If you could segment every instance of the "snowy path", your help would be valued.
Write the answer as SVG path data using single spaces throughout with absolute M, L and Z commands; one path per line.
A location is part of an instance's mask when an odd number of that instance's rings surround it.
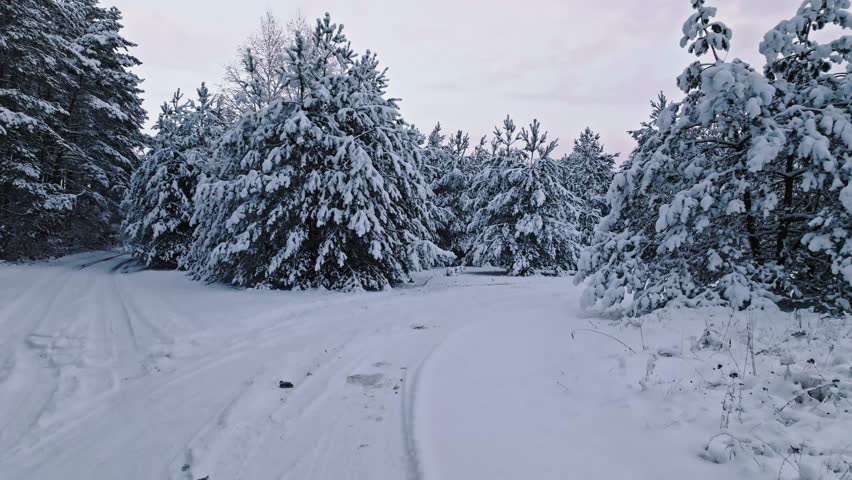
M 553 307 L 559 302 L 531 302 L 514 313 L 464 328 L 439 345 L 425 368 L 420 387 L 421 395 L 430 401 L 421 403 L 418 434 L 429 441 L 422 442 L 421 451 L 427 479 L 602 479 L 681 480 L 685 478 L 749 478 L 697 460 L 707 434 L 694 427 L 680 412 L 674 412 L 677 406 L 650 393 L 640 396 L 635 360 L 614 341 L 596 334 L 584 335 L 576 341 L 571 338 L 573 328 L 606 329 L 567 307 L 561 312 Z M 711 423 L 717 420 L 715 411 L 706 418 Z M 454 392 L 450 397 L 439 392 Z
M 378 294 L 242 292 L 192 283 L 176 273 L 127 272 L 128 258 L 105 252 L 70 257 L 50 265 L 1 267 L 0 272 L 2 291 L 0 363 L 0 478 L 126 478 L 223 479 L 422 478 L 425 469 L 420 460 L 417 416 L 423 400 L 416 384 L 425 363 L 437 346 L 460 329 L 507 315 L 523 315 L 527 304 L 563 302 L 564 280 L 541 282 L 551 288 L 530 290 L 504 278 L 482 275 L 448 278 L 436 275 L 427 285 Z M 293 381 L 294 389 L 278 389 L 279 380 Z

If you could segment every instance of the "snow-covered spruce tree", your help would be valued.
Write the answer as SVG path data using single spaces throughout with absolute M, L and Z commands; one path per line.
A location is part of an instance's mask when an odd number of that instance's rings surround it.
M 764 77 L 742 61 L 722 62 L 719 53 L 728 49 L 731 35 L 727 27 L 711 20 L 716 11 L 700 0 L 692 0 L 696 13 L 685 23 L 683 45 L 697 55 L 713 54 L 711 64 L 693 63 L 677 81 L 687 96 L 682 102 L 669 104 L 657 117 L 658 132 L 648 137 L 629 161 L 629 169 L 617 176 L 608 195 L 612 211 L 601 223 L 592 246 L 584 253 L 576 281 L 589 280 L 584 304 L 617 311 L 628 293 L 634 295 L 626 313 L 640 314 L 675 303 L 696 304 L 724 304 L 740 309 L 766 299 L 777 302 L 801 302 L 824 309 L 849 310 L 849 281 L 843 278 L 844 248 L 849 249 L 848 209 L 841 202 L 849 180 L 849 90 L 846 73 L 834 74 L 820 62 L 808 72 L 810 79 L 797 85 L 787 80 L 779 82 L 773 62 L 766 68 L 771 75 Z M 848 2 L 806 2 L 793 22 L 784 22 L 766 37 L 762 49 L 767 56 L 790 55 L 799 62 L 815 51 L 848 70 L 848 57 L 841 52 L 849 40 L 833 42 L 830 48 L 794 47 L 812 31 L 832 22 L 848 27 Z M 796 212 L 784 206 L 785 191 L 792 190 Z M 808 287 L 824 281 L 836 287 L 817 292 Z M 643 212 L 656 212 L 653 223 Z M 823 220 L 831 223 L 827 230 L 820 230 Z
M 143 139 L 140 128 L 145 116 L 139 96 L 138 79 L 127 70 L 138 62 L 125 51 L 131 45 L 121 37 L 118 10 L 99 8 L 95 0 L 71 0 L 64 2 L 40 0 L 22 0 L 0 4 L 0 257 L 11 258 L 50 256 L 77 249 L 102 247 L 111 242 L 119 214 L 118 205 Z
M 581 210 L 578 222 L 583 236 L 583 243 L 588 245 L 591 241 L 595 229 L 601 218 L 608 213 L 606 195 L 614 176 L 615 160 L 618 156 L 605 153 L 600 141 L 600 136 L 587 127 L 574 142 L 573 150 L 565 159 L 567 166 L 567 174 L 566 185 L 575 195 L 585 201 L 585 205 Z
M 193 228 L 190 223 L 194 209 L 193 200 L 200 175 L 213 151 L 213 147 L 223 133 L 225 126 L 217 98 L 212 95 L 203 83 L 197 91 L 198 97 L 196 101 L 183 102 L 181 93 L 177 92 L 171 102 L 164 104 L 155 128 L 157 132 L 141 165 L 133 175 L 130 189 L 123 205 L 126 217 L 124 227 L 127 243 L 133 255 L 150 267 L 171 269 L 178 268 L 192 241 Z
M 581 234 L 577 225 L 579 200 L 564 186 L 565 164 L 550 158 L 558 142 L 549 142 L 538 121 L 533 121 L 529 128 L 518 131 L 513 121 L 507 117 L 502 126 L 495 129 L 490 159 L 480 174 L 473 181 L 472 191 L 474 212 L 468 229 L 474 236 L 467 259 L 472 265 L 481 266 L 487 264 L 504 268 L 512 276 L 527 276 L 543 271 L 560 273 L 575 269 L 582 241 Z
M 439 123 L 429 136 L 423 149 L 423 173 L 433 192 L 436 209 L 435 217 L 438 227 L 439 246 L 454 253 L 459 260 L 463 259 L 468 248 L 469 238 L 466 233 L 470 218 L 468 207 L 470 203 L 469 192 L 473 176 L 478 173 L 474 159 L 469 154 L 470 140 L 468 135 L 459 130 L 448 139 L 442 133 Z
M 253 287 L 359 289 L 378 290 L 407 279 L 410 271 L 432 264 L 445 253 L 433 245 L 434 231 L 426 203 L 428 188 L 419 170 L 419 138 L 402 120 L 396 102 L 385 98 L 387 79 L 373 53 L 356 56 L 340 28 L 327 16 L 318 22 L 311 41 L 298 35 L 283 72 L 294 99 L 280 98 L 259 112 L 248 115 L 226 134 L 217 154 L 221 169 L 202 182 L 196 195 L 196 237 L 190 256 L 195 278 Z

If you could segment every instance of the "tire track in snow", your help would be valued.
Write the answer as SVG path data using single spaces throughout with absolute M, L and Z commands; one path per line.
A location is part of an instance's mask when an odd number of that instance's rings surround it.
M 4 349 L 9 352 L 0 358 L 0 365 L 7 365 L 7 368 L 0 366 L 0 385 L 10 374 L 15 362 L 10 360 L 24 341 L 27 335 L 32 333 L 35 329 L 37 321 L 34 319 L 44 317 L 53 307 L 57 298 L 67 286 L 66 279 L 74 274 L 68 269 L 60 267 L 52 267 L 63 270 L 57 276 L 43 275 L 43 280 L 24 290 L 16 300 L 5 306 L 0 311 L 0 324 L 3 328 L 3 343 L 0 343 L 0 356 Z M 43 298 L 45 290 L 50 293 L 51 289 L 57 292 L 47 299 Z M 29 322 L 19 320 L 26 317 L 32 318 Z M 14 325 L 13 320 L 18 320 Z
M 126 274 L 117 269 L 112 269 L 111 275 L 116 292 L 121 302 L 125 309 L 136 322 L 137 324 L 141 324 L 154 337 L 154 340 L 160 343 L 173 343 L 175 337 L 171 332 L 176 330 L 172 322 L 167 320 L 167 315 L 161 315 L 161 319 L 162 323 L 154 322 L 150 315 L 146 315 L 130 295 L 124 277 Z
M 360 425 L 357 436 L 377 440 L 383 438 L 382 417 L 399 409 L 398 417 L 389 418 L 394 434 L 387 441 L 399 440 L 400 461 L 399 478 L 405 476 L 405 465 L 402 429 L 392 418 L 403 418 L 400 407 L 402 395 L 396 396 L 390 386 L 396 381 L 384 371 L 380 376 L 382 385 L 365 389 L 347 381 L 350 374 L 361 371 L 386 370 L 391 365 L 376 359 L 387 346 L 386 330 L 390 329 L 405 338 L 418 338 L 407 322 L 401 323 L 392 315 L 371 329 L 360 327 L 367 320 L 359 317 L 349 318 L 348 333 L 337 333 L 337 346 L 309 362 L 297 360 L 317 346 L 328 343 L 328 338 L 307 336 L 302 339 L 292 323 L 282 349 L 291 344 L 312 346 L 300 352 L 291 350 L 282 355 L 282 363 L 292 356 L 298 366 L 296 375 L 284 375 L 284 378 L 303 378 L 292 393 L 286 393 L 284 403 L 280 402 L 268 384 L 275 370 L 271 365 L 263 371 L 269 374 L 266 383 L 256 381 L 265 375 L 255 376 L 246 387 L 248 391 L 239 393 L 224 411 L 205 424 L 203 430 L 189 443 L 185 454 L 178 455 L 172 462 L 172 479 L 201 478 L 205 477 L 254 478 L 258 474 L 251 469 L 258 463 L 268 463 L 274 458 L 280 469 L 274 478 L 288 479 L 321 478 L 337 478 L 347 472 L 334 470 L 347 464 L 348 474 L 358 478 L 371 478 L 363 461 L 358 440 L 353 438 L 352 423 Z M 317 328 L 318 318 L 307 319 L 299 324 L 307 335 Z M 183 465 L 190 467 L 184 472 L 177 473 Z M 309 368 L 310 376 L 298 370 Z M 279 337 L 270 344 L 282 343 Z M 339 322 L 333 318 L 322 323 Z M 373 420 L 363 420 L 364 415 Z M 360 476 L 352 472 L 364 472 Z
M 406 457 L 406 470 L 407 480 L 421 480 L 424 478 L 422 465 L 418 451 L 415 423 L 415 410 L 418 388 L 423 367 L 427 363 L 437 347 L 435 344 L 426 356 L 406 378 L 405 386 L 403 387 L 402 408 L 402 432 Z
M 290 349 L 277 361 L 271 361 L 261 352 L 263 365 L 230 400 L 225 408 L 208 421 L 187 445 L 185 452 L 172 462 L 172 472 L 180 472 L 181 462 L 191 467 L 184 472 L 173 474 L 170 478 L 176 479 L 202 478 L 208 475 L 212 478 L 244 478 L 243 471 L 256 451 L 273 438 L 293 448 L 294 438 L 287 431 L 288 424 L 307 415 L 324 404 L 332 394 L 330 384 L 340 380 L 341 371 L 348 371 L 341 363 L 341 358 L 346 354 L 346 349 L 355 339 L 356 335 L 343 335 L 335 346 L 328 348 L 320 355 L 311 355 L 317 348 L 317 339 L 302 334 L 280 339 L 262 348 L 274 351 L 279 348 L 273 345 L 284 341 L 301 345 L 302 349 Z M 298 388 L 289 392 L 276 388 L 275 378 L 297 378 Z M 328 431 L 320 425 L 312 425 L 311 435 Z M 362 356 L 344 362 L 348 365 L 362 361 Z M 287 367 L 290 358 L 295 359 L 296 366 Z M 304 440 L 308 435 L 300 431 L 298 440 Z M 288 375 L 276 370 L 276 365 L 280 362 L 279 370 L 288 370 Z M 283 343 L 280 348 L 288 348 Z M 312 359 L 305 363 L 304 358 Z
M 77 266 L 77 270 L 82 270 L 104 263 L 114 259 L 120 257 L 124 256 L 124 254 L 115 254 L 110 256 Z
M 417 404 L 422 401 L 423 381 L 431 362 L 440 352 L 450 340 L 467 331 L 480 327 L 484 323 L 491 321 L 490 317 L 466 312 L 477 320 L 460 320 L 457 325 L 428 344 L 428 348 L 421 356 L 415 368 L 410 371 L 405 383 L 402 401 L 402 422 L 403 440 L 405 444 L 407 480 L 423 480 L 429 477 L 428 471 L 425 467 L 424 460 L 417 430 Z M 472 284 L 461 287 L 457 287 L 456 291 L 446 291 L 448 295 L 464 295 L 463 288 L 477 288 L 511 284 Z M 500 299 L 500 303 L 517 304 L 518 300 L 515 296 L 508 293 Z M 499 305 L 492 305 L 495 309 L 500 310 Z M 453 309 L 452 314 L 458 313 Z
M 275 478 L 297 480 L 332 478 L 369 478 L 373 480 L 422 480 L 428 471 L 417 426 L 417 410 L 424 400 L 423 380 L 433 352 L 458 329 L 479 317 L 455 312 L 452 305 L 472 294 L 439 285 L 377 294 L 359 295 L 263 294 L 203 291 L 204 286 L 184 286 L 173 277 L 165 284 L 179 287 L 175 292 L 160 286 L 154 273 L 120 276 L 123 260 L 117 257 L 89 269 L 98 273 L 97 292 L 89 301 L 103 304 L 89 325 L 99 345 L 113 340 L 116 356 L 109 359 L 126 374 L 162 336 L 174 337 L 175 368 L 159 375 L 123 379 L 116 395 L 87 401 L 85 411 L 67 419 L 16 456 L 0 456 L 0 470 L 15 478 L 56 478 L 59 473 L 75 478 L 204 478 Z M 189 303 L 215 298 L 214 307 L 238 300 L 217 325 L 192 316 L 192 310 L 182 308 L 187 318 L 170 315 L 174 305 L 147 307 L 161 296 L 168 300 L 189 291 Z M 377 385 L 346 381 L 352 375 L 380 375 Z M 293 380 L 297 388 L 285 391 L 277 388 L 278 379 Z M 181 324 L 174 329 L 159 319 L 159 312 Z M 431 326 L 426 330 L 411 330 L 413 323 Z M 147 317 L 124 319 L 134 315 L 134 307 Z M 433 328 L 436 319 L 450 328 Z M 256 299 L 262 300 L 260 309 L 249 305 Z M 86 281 L 91 277 L 74 277 L 68 281 Z M 116 330 L 100 334 L 108 325 Z
M 236 341 L 223 355 L 221 348 L 200 356 L 187 368 L 181 368 L 176 376 L 171 376 L 166 383 L 158 383 L 153 386 L 143 386 L 128 388 L 126 385 L 122 396 L 136 398 L 140 396 L 161 401 L 169 397 L 172 390 L 186 384 L 196 383 L 195 377 L 210 375 L 217 371 L 228 369 L 230 364 L 251 363 L 247 358 L 257 354 L 259 349 L 274 350 L 282 341 L 281 337 L 266 338 L 255 341 L 253 336 Z M 18 449 L 17 454 L 26 453 L 31 454 L 57 444 L 72 441 L 68 436 L 75 433 L 72 427 L 83 424 L 87 421 L 96 419 L 112 410 L 114 402 L 100 401 L 87 406 L 87 411 L 78 416 L 73 422 L 68 424 L 53 434 L 40 438 L 38 442 L 23 450 Z M 290 333 L 301 330 L 309 333 L 318 319 L 308 316 L 296 322 L 288 322 Z M 305 316 L 305 309 L 291 314 L 288 318 L 297 318 Z M 311 312 L 322 309 L 321 305 L 317 304 L 306 311 Z M 144 399 L 139 406 L 144 408 Z M 288 337 L 289 341 L 299 340 Z M 310 340 L 301 342 L 311 344 Z M 312 344 L 318 344 L 317 338 Z M 265 334 L 268 330 L 261 330 Z
M 57 333 L 40 335 L 48 344 L 41 346 L 50 352 L 57 339 L 65 339 L 69 328 L 85 327 L 86 334 L 80 346 L 80 359 L 70 365 L 53 365 L 58 379 L 50 396 L 31 430 L 42 424 L 37 438 L 27 442 L 19 441 L 14 450 L 15 455 L 35 451 L 42 446 L 47 445 L 109 407 L 109 400 L 120 392 L 122 379 L 144 377 L 143 362 L 145 358 L 139 346 L 130 316 L 115 282 L 115 272 L 128 261 L 126 255 L 114 255 L 73 269 L 62 287 L 76 283 L 85 283 L 93 295 L 80 295 L 95 309 L 81 312 L 77 316 L 69 314 Z M 119 259 L 96 272 L 93 280 L 79 279 L 81 271 Z M 63 383 L 63 374 L 70 371 L 70 378 Z
M 69 305 L 62 305 L 66 309 L 59 314 L 58 308 L 65 300 L 82 298 L 79 291 L 76 295 L 69 295 L 69 290 L 78 287 L 72 280 L 83 267 L 101 262 L 98 257 L 110 256 L 101 253 L 69 258 L 66 263 L 51 265 L 45 268 L 60 270 L 58 275 L 44 275 L 48 280 L 34 286 L 21 295 L 14 310 L 5 310 L 2 315 L 19 321 L 6 329 L 8 354 L 3 362 L 3 375 L 0 379 L 0 394 L 7 399 L 4 403 L 10 411 L 0 413 L 0 418 L 8 419 L 0 429 L 0 451 L 8 452 L 24 438 L 40 430 L 39 421 L 44 417 L 59 389 L 60 376 L 58 366 L 70 352 L 62 350 L 74 342 L 68 334 L 73 321 L 68 314 Z M 57 323 L 54 327 L 66 332 L 65 338 L 44 328 L 51 323 Z M 89 281 L 83 285 L 84 292 L 93 287 Z M 50 322 L 52 316 L 60 317 L 59 322 Z M 45 299 L 45 291 L 52 293 Z
M 115 294 L 111 278 L 101 268 L 89 273 L 92 268 L 122 257 L 116 264 L 120 265 L 126 262 L 124 255 L 110 255 L 93 261 L 87 259 L 83 265 L 65 265 L 66 271 L 57 281 L 57 291 L 41 315 L 36 330 L 28 335 L 26 343 L 31 351 L 39 351 L 38 355 L 48 362 L 47 367 L 53 371 L 52 379 L 32 380 L 32 384 L 50 387 L 44 393 L 40 409 L 33 414 L 27 433 L 17 440 L 13 450 L 15 454 L 36 449 L 83 422 L 97 411 L 96 406 L 103 404 L 120 390 L 120 370 L 129 371 L 141 366 L 140 356 L 126 348 L 127 342 L 120 342 L 121 335 L 114 327 L 114 318 L 123 316 L 115 311 Z M 75 300 L 70 306 L 84 305 L 80 308 L 71 308 L 67 304 L 61 313 L 56 312 L 60 297 L 69 298 L 69 289 L 83 285 L 83 290 L 72 293 Z M 32 369 L 37 362 L 29 362 L 30 373 L 25 376 L 34 378 L 40 373 L 47 372 L 46 368 Z M 107 265 L 107 270 L 115 271 L 115 265 Z M 26 437 L 38 433 L 37 437 L 24 441 Z
M 280 458 L 301 450 L 297 442 L 283 441 L 292 418 L 299 418 L 316 406 L 324 404 L 327 391 L 321 372 L 297 381 L 297 389 L 287 392 L 278 389 L 274 382 L 279 378 L 269 364 L 265 364 L 255 375 L 233 394 L 225 407 L 207 421 L 195 437 L 188 442 L 178 458 L 190 466 L 184 474 L 176 473 L 182 470 L 181 461 L 172 461 L 172 479 L 195 479 L 207 476 L 214 478 L 259 478 L 247 472 L 259 456 L 264 463 L 276 462 Z M 286 450 L 273 452 L 269 455 L 258 454 L 274 440 L 280 439 Z M 322 424 L 316 423 L 312 432 L 322 433 L 327 431 Z M 296 440 L 304 440 L 306 436 Z

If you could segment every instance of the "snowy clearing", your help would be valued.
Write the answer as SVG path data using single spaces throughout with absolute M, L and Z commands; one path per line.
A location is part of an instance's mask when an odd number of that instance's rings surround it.
M 382 293 L 282 292 L 242 291 L 194 283 L 175 272 L 137 271 L 127 256 L 100 251 L 33 266 L 0 264 L 0 479 L 474 479 L 632 478 L 636 479 L 799 478 L 852 478 L 852 419 L 849 395 L 852 378 L 852 325 L 808 315 L 756 311 L 732 316 L 729 310 L 663 311 L 640 322 L 614 323 L 581 314 L 577 290 L 568 278 L 512 278 L 481 270 L 447 278 L 442 270 L 421 273 L 414 285 Z M 749 331 L 754 332 L 753 357 L 748 347 Z

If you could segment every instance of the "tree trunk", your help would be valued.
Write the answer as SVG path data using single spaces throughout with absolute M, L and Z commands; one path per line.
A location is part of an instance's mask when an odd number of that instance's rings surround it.
M 752 210 L 753 206 L 752 197 L 750 190 L 746 190 L 743 197 L 743 200 L 746 212 L 746 228 L 749 244 L 753 257 L 756 261 L 761 262 L 760 242 L 755 230 L 756 230 L 754 216 Z
M 791 225 L 793 220 L 794 188 L 795 179 L 793 175 L 794 161 L 794 157 L 788 156 L 785 168 L 784 188 L 784 192 L 782 216 L 779 222 L 779 229 L 776 244 L 776 258 L 779 265 L 783 265 L 786 262 L 787 256 L 786 252 L 787 248 L 787 241 Z

